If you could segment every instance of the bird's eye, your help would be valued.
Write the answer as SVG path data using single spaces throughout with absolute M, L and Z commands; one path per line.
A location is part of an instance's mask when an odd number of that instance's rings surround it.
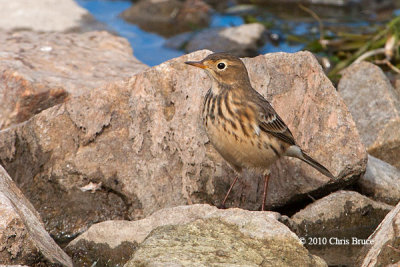
M 222 70 L 227 66 L 225 64 L 221 62 L 222 63 L 218 63 L 217 67 L 218 69 Z

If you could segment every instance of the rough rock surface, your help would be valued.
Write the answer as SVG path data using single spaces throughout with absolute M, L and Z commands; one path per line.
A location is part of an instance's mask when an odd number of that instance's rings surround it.
M 40 216 L 29 201 L 25 197 L 12 180 L 5 170 L 0 165 L 0 263 L 5 264 L 28 264 L 26 265 L 36 264 L 43 261 L 43 257 L 50 262 L 57 263 L 72 267 L 72 261 L 58 246 L 45 230 L 43 224 L 40 220 Z
M 206 27 L 209 23 L 210 19 L 210 7 L 201 0 L 187 0 L 183 1 L 173 0 L 165 0 L 161 1 L 157 0 L 148 0 L 146 1 L 140 1 L 125 11 L 121 14 L 122 18 L 132 23 L 136 24 L 145 31 L 155 32 L 164 36 L 171 36 L 180 33 L 194 30 L 200 28 Z
M 381 160 L 370 155 L 369 154 L 368 161 L 366 171 L 364 175 L 358 180 L 358 184 L 360 188 L 362 193 L 376 200 L 384 202 L 388 204 L 395 205 L 400 201 L 400 170 Z
M 197 266 L 278 266 L 327 266 L 325 262 L 319 258 L 311 255 L 308 252 L 299 242 L 297 237 L 288 240 L 276 235 L 272 237 L 267 234 L 262 238 L 255 238 L 252 233 L 246 234 L 240 231 L 240 226 L 233 224 L 222 222 L 216 218 L 193 222 L 186 225 L 172 226 L 174 225 L 163 226 L 154 230 L 149 236 L 140 246 L 131 259 L 125 266 L 188 266 L 192 265 Z
M 217 264 L 226 266 L 232 264 L 239 266 L 327 266 L 322 260 L 310 254 L 301 244 L 297 236 L 276 219 L 281 215 L 271 212 L 252 212 L 239 209 L 218 210 L 217 208 L 207 205 L 192 205 L 163 209 L 142 220 L 136 221 L 109 221 L 93 225 L 90 229 L 68 245 L 67 251 L 72 251 L 80 244 L 90 242 L 107 245 L 117 251 L 121 244 L 129 242 L 139 246 L 133 257 L 125 266 L 213 266 Z
M 77 245 L 79 242 L 83 241 L 107 244 L 112 248 L 119 246 L 124 242 L 134 242 L 138 244 L 144 241 L 151 231 L 160 226 L 171 224 L 185 224 L 199 219 L 220 218 L 228 216 L 224 219 L 228 220 L 228 217 L 242 215 L 245 217 L 256 219 L 258 215 L 261 220 L 266 217 L 270 217 L 277 220 L 280 218 L 280 214 L 275 212 L 250 212 L 235 208 L 231 209 L 221 210 L 207 204 L 194 204 L 190 205 L 162 209 L 155 212 L 151 215 L 141 220 L 133 221 L 116 220 L 103 222 L 92 225 L 88 230 L 72 241 L 68 246 L 70 248 Z M 266 229 L 273 229 L 268 227 Z
M 132 56 L 132 50 L 128 42 L 124 39 L 105 32 L 93 32 L 82 34 L 36 33 L 30 32 L 22 32 L 12 33 L 0 32 L 0 129 L 27 120 L 33 115 L 47 108 L 64 101 L 70 95 L 79 95 L 110 82 L 127 78 L 147 68 L 147 67 Z
M 382 266 L 399 266 L 395 264 L 400 261 L 400 255 L 399 251 L 400 245 L 400 202 L 384 219 L 373 234 L 369 238 L 372 244 L 372 245 L 367 246 L 365 256 L 363 256 L 361 262 L 363 263 L 359 266 L 365 267 Z
M 164 63 L 136 75 L 127 82 L 119 82 L 89 92 L 65 103 L 46 110 L 15 128 L 0 131 L 0 161 L 42 215 L 47 227 L 55 237 L 77 235 L 93 223 L 110 219 L 140 219 L 162 208 L 192 203 L 220 203 L 234 177 L 233 171 L 210 145 L 201 124 L 200 111 L 203 97 L 210 85 L 210 80 L 203 71 L 186 65 L 185 61 L 203 59 L 210 51 L 200 51 Z M 254 86 L 269 99 L 290 127 L 298 143 L 340 179 L 327 185 L 329 179 L 299 160 L 285 158 L 272 167 L 267 207 L 282 206 L 289 202 L 299 201 L 311 194 L 315 197 L 352 182 L 365 171 L 366 155 L 348 111 L 332 85 L 311 53 L 301 52 L 294 54 L 276 53 L 245 60 Z M 264 178 L 247 172 L 235 187 L 227 204 L 253 210 L 260 209 Z M 88 191 L 82 192 L 89 185 L 94 193 Z
M 253 56 L 257 55 L 257 50 L 265 41 L 266 29 L 261 23 L 252 23 L 250 24 L 246 24 L 234 27 L 218 28 L 207 29 L 197 33 L 190 34 L 185 34 L 171 38 L 170 40 L 166 42 L 166 46 L 176 48 L 184 48 L 186 52 L 191 52 L 202 49 L 208 49 L 217 52 L 228 52 L 242 57 L 249 56 Z
M 398 74 L 397 76 L 396 74 L 392 81 L 393 86 L 398 98 L 400 99 L 400 75 Z
M 100 27 L 87 10 L 81 7 L 73 0 L 65 0 L 61 1 L 55 0 L 37 0 L 33 1 L 29 0 L 22 0 L 14 1 L 0 0 L 0 29 L 7 30 L 30 30 L 42 32 L 60 32 L 81 31 L 87 29 L 96 28 Z
M 179 225 L 186 224 L 201 219 L 207 219 L 218 218 L 225 221 L 236 224 L 241 221 L 244 230 L 255 233 L 261 230 L 266 232 L 273 231 L 278 232 L 287 238 L 294 236 L 285 229 L 276 220 L 280 218 L 280 214 L 273 212 L 250 212 L 238 209 L 220 210 L 213 206 L 198 204 L 193 205 L 173 207 L 160 210 L 142 220 L 134 221 L 115 220 L 111 221 L 107 221 L 92 225 L 87 231 L 72 241 L 66 248 L 67 253 L 71 256 L 76 264 L 84 261 L 91 262 L 95 259 L 99 259 L 99 263 L 112 261 L 114 265 L 126 263 L 137 248 L 153 230 L 161 226 L 170 225 Z M 81 253 L 89 248 L 93 254 Z M 270 222 L 272 219 L 272 223 L 265 225 L 266 221 Z M 254 232 L 253 226 L 257 227 Z
M 400 102 L 395 91 L 390 82 L 381 69 L 371 63 L 365 62 L 352 65 L 343 71 L 343 75 L 338 85 L 338 90 L 349 108 L 360 134 L 369 154 L 389 163 L 396 167 L 400 168 Z
M 364 244 L 353 241 L 354 237 L 358 240 L 366 240 L 379 224 L 386 215 L 394 207 L 383 203 L 376 202 L 356 192 L 348 191 L 337 191 L 309 205 L 305 208 L 292 216 L 293 225 L 291 227 L 297 234 L 300 237 L 304 238 L 305 246 L 314 254 L 324 259 L 329 265 L 348 266 L 356 266 L 357 257 Z

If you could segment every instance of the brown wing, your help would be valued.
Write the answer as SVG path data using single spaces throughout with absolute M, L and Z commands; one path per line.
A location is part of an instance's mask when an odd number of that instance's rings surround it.
M 296 145 L 294 138 L 291 132 L 288 127 L 276 112 L 270 104 L 264 97 L 254 90 L 257 96 L 257 101 L 256 103 L 259 108 L 259 126 L 261 130 L 274 136 L 287 143 L 291 145 Z

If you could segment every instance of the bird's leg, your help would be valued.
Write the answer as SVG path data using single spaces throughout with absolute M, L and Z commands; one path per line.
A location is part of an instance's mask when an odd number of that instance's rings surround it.
M 238 179 L 238 175 L 236 175 L 236 176 L 228 191 L 225 196 L 221 205 L 221 209 L 222 208 L 224 209 L 225 207 L 225 203 L 233 187 L 234 186 Z
M 268 184 L 269 180 L 269 173 L 265 173 L 264 181 L 264 185 L 263 200 L 261 210 L 264 211 L 265 211 L 265 207 L 267 195 Z

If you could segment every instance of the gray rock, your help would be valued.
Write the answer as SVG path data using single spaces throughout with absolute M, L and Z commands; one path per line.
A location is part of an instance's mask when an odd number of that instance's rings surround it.
M 182 33 L 169 38 L 165 41 L 164 46 L 166 46 L 166 47 L 178 50 L 184 50 L 188 43 L 196 34 L 195 32 L 185 32 L 187 33 Z
M 387 162 L 396 167 L 400 167 L 400 102 L 390 82 L 381 69 L 371 63 L 365 62 L 352 65 L 343 71 L 343 75 L 338 85 L 338 90 L 349 108 L 360 134 L 369 154 L 382 160 Z
M 195 35 L 187 44 L 185 48 L 186 52 L 191 52 L 202 49 L 208 49 L 217 52 L 228 52 L 241 57 L 250 56 L 256 56 L 258 47 L 262 46 L 265 41 L 266 29 L 261 23 L 252 23 L 250 24 L 245 24 L 240 26 L 232 27 L 208 29 L 202 31 Z
M 210 219 L 193 222 L 186 225 L 173 226 L 175 225 L 163 226 L 154 230 L 144 242 L 140 246 L 128 263 L 124 267 L 137 266 L 247 266 L 327 266 L 325 262 L 319 258 L 309 254 L 307 250 L 303 248 L 297 239 L 286 240 L 282 238 L 272 239 L 271 238 L 259 239 L 240 233 L 238 226 L 222 222 L 217 219 Z
M 194 205 L 180 206 L 170 208 L 166 208 L 156 211 L 151 215 L 143 219 L 135 221 L 113 220 L 103 222 L 92 225 L 89 229 L 68 244 L 68 247 L 72 247 L 82 241 L 94 242 L 100 244 L 106 244 L 113 248 L 118 246 L 125 242 L 133 242 L 137 244 L 142 243 L 151 231 L 160 226 L 169 225 L 177 225 L 186 224 L 200 219 L 219 218 L 233 223 L 234 222 L 238 223 L 242 219 L 245 221 L 251 221 L 259 225 L 269 218 L 276 220 L 280 219 L 280 214 L 275 212 L 250 212 L 236 208 L 223 210 L 217 209 L 216 207 L 205 204 L 192 204 Z M 274 223 L 272 225 L 266 226 L 265 231 L 274 229 L 273 226 L 278 224 Z M 292 237 L 294 234 L 285 231 L 283 235 L 287 234 Z M 260 231 L 257 235 L 261 235 Z
M 395 264 L 400 261 L 399 245 L 400 247 L 400 202 L 384 219 L 380 224 L 372 235 L 368 239 L 370 244 L 365 247 L 364 256 L 363 254 L 361 258 L 361 262 L 363 263 L 358 266 L 364 267 L 383 266 L 399 266 Z
M 190 31 L 208 26 L 211 16 L 210 12 L 211 10 L 209 6 L 201 0 L 187 0 L 183 1 L 173 0 L 147 0 L 145 1 L 140 1 L 136 3 L 122 13 L 121 17 L 127 21 L 136 24 L 143 30 L 153 32 L 169 37 L 179 33 Z
M 369 154 L 368 159 L 367 168 L 365 174 L 358 180 L 358 184 L 360 188 L 362 193 L 376 200 L 384 202 L 393 205 L 397 204 L 400 200 L 400 170 L 381 160 L 370 155 Z
M 356 192 L 348 191 L 338 191 L 318 200 L 292 216 L 292 223 L 291 227 L 296 233 L 300 237 L 304 238 L 305 246 L 314 254 L 322 258 L 330 265 L 339 265 L 356 266 L 357 256 L 363 247 L 362 241 L 355 241 L 355 239 L 365 241 L 368 237 L 375 229 L 386 215 L 393 207 L 384 203 L 376 202 Z
M 323 260 L 308 253 L 295 234 L 290 231 L 287 227 L 277 221 L 279 214 L 271 212 L 251 212 L 238 209 L 218 210 L 217 208 L 206 205 L 193 205 L 164 209 L 159 211 L 143 220 L 135 221 L 109 221 L 94 225 L 86 232 L 67 246 L 69 250 L 83 241 L 107 244 L 112 248 L 116 248 L 124 242 L 130 242 L 134 244 L 141 243 L 132 258 L 125 266 L 247 266 L 326 266 Z
M 46 227 L 56 239 L 72 237 L 84 231 L 93 223 L 113 219 L 140 219 L 160 209 L 190 203 L 220 203 L 234 177 L 233 171 L 211 146 L 202 127 L 200 114 L 203 97 L 210 85 L 210 81 L 204 72 L 188 67 L 184 61 L 203 59 L 210 51 L 200 51 L 164 63 L 133 76 L 128 82 L 115 82 L 103 88 L 97 88 L 38 114 L 25 123 L 0 132 L 0 161 L 36 207 L 46 223 Z M 329 179 L 299 160 L 284 158 L 271 168 L 271 178 L 267 204 L 269 208 L 304 199 L 309 194 L 315 195 L 324 194 L 355 181 L 366 169 L 366 153 L 357 133 L 354 123 L 343 102 L 311 53 L 301 52 L 294 54 L 276 53 L 245 60 L 253 85 L 269 99 L 291 129 L 297 141 L 309 154 L 327 167 L 338 179 L 328 185 Z M 247 172 L 236 185 L 226 205 L 258 210 L 261 204 L 264 177 Z
M 39 263 L 42 256 L 52 263 L 56 263 L 72 267 L 72 261 L 61 249 L 54 241 L 45 230 L 42 223 L 39 215 L 32 205 L 25 197 L 12 180 L 2 166 L 0 166 L 0 258 L 0 262 L 4 264 L 25 264 L 30 265 Z
M 80 95 L 111 82 L 126 79 L 148 67 L 132 56 L 132 50 L 127 40 L 110 34 L 106 32 L 93 32 L 82 34 L 43 33 L 25 32 L 10 33 L 0 32 L 0 129 L 22 122 L 45 109 L 65 101 L 70 96 Z
M 17 31 L 24 30 L 31 30 L 41 32 L 64 32 L 77 31 L 87 27 L 92 27 L 97 24 L 94 19 L 87 10 L 81 7 L 74 0 L 65 0 L 61 1 L 53 0 L 35 0 L 37 1 L 23 0 L 14 1 L 0 0 L 0 29 Z
M 131 257 L 126 257 L 127 253 L 131 256 L 139 244 L 143 242 L 150 233 L 155 229 L 161 226 L 170 225 L 184 225 L 202 219 L 219 219 L 232 224 L 241 224 L 240 230 L 249 235 L 260 238 L 272 237 L 278 235 L 286 239 L 296 238 L 297 237 L 277 221 L 280 217 L 279 213 L 271 212 L 250 212 L 238 209 L 220 210 L 213 206 L 196 204 L 195 205 L 174 207 L 160 210 L 142 220 L 134 221 L 113 220 L 92 225 L 88 230 L 68 244 L 66 250 L 73 258 L 74 262 L 82 262 L 82 260 L 92 261 L 98 258 L 98 264 L 109 262 L 113 262 L 113 265 L 123 264 Z M 81 256 L 84 249 L 86 249 L 86 253 Z M 122 252 L 126 255 L 121 257 Z

